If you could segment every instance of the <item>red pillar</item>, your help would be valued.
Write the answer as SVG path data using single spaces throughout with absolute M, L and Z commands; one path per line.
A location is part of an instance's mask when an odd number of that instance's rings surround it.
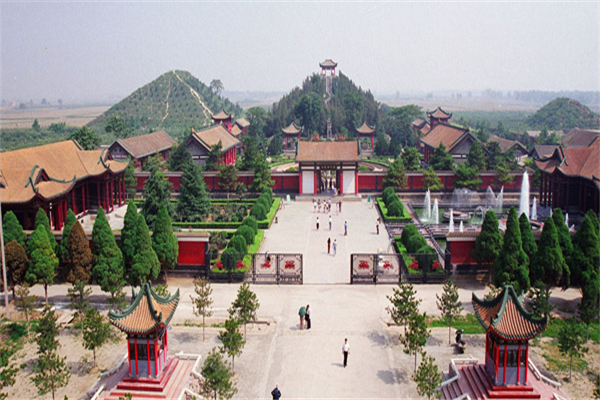
M 100 207 L 102 205 L 101 202 L 100 188 L 100 184 L 101 183 L 97 182 L 97 193 L 98 207 Z
M 343 194 L 344 194 L 343 185 L 343 170 L 340 170 L 339 173 L 340 181 L 339 185 L 340 189 L 340 193 Z
M 299 171 L 299 194 L 302 194 L 302 171 Z
M 66 217 L 68 213 L 68 207 L 67 200 L 66 197 L 63 204 L 64 206 L 64 219 L 66 222 Z
M 317 194 L 317 188 L 318 190 L 317 183 L 317 173 L 315 170 L 314 175 L 314 194 Z
M 355 194 L 358 194 L 358 171 L 355 171 Z
M 72 209 L 75 215 L 76 214 L 77 216 L 77 207 L 75 199 L 75 188 L 73 188 L 72 192 L 71 190 L 71 195 Z
M 150 343 L 148 338 L 147 341 L 147 353 L 148 371 L 148 376 L 151 376 L 151 366 L 150 353 L 150 349 L 149 347 Z
M 525 382 L 523 383 L 527 384 L 528 372 L 528 345 L 526 345 L 526 349 L 525 366 Z
M 518 349 L 517 371 L 517 384 L 520 384 L 520 371 L 521 365 L 520 367 L 521 361 L 521 344 L 519 344 Z
M 58 230 L 60 230 L 62 226 L 62 205 L 60 202 L 56 204 L 57 210 L 57 224 L 55 229 Z
M 495 363 L 496 364 L 495 369 L 495 382 L 496 384 L 498 380 L 499 364 L 499 346 L 496 345 Z
M 374 138 L 372 134 L 370 138 L 371 144 L 371 149 L 374 149 Z
M 289 148 L 288 147 L 288 138 L 289 137 L 285 136 L 285 149 Z
M 503 384 L 506 384 L 506 375 L 507 357 L 507 344 L 505 344 L 504 347 L 504 357 L 503 364 L 504 362 L 503 379 Z
M 82 212 L 85 213 L 86 213 L 86 191 L 85 189 L 86 185 L 82 185 Z
M 157 342 L 155 338 L 154 343 L 154 353 L 155 359 L 154 361 L 155 375 L 158 376 L 158 364 L 159 364 L 157 348 Z
M 131 359 L 130 344 L 129 340 L 127 340 L 128 348 L 128 355 L 129 371 L 129 375 L 131 375 Z
M 136 377 L 138 374 L 138 356 L 137 343 L 137 339 L 134 339 L 134 343 L 135 359 L 135 365 Z

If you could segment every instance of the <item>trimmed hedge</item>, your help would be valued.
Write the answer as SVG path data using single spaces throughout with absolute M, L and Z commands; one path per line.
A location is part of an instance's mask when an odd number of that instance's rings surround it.
M 412 223 L 405 226 L 400 237 L 395 237 L 394 242 L 396 249 L 402 256 L 405 264 L 410 274 L 419 273 L 439 273 L 433 270 L 433 265 L 438 259 L 437 251 L 427 243 L 426 239 L 419 233 L 417 228 Z M 416 261 L 419 270 L 409 267 Z
M 241 235 L 237 233 L 236 233 L 229 242 L 227 248 L 229 249 L 233 249 L 236 253 L 243 254 L 247 252 L 248 248 L 248 246 L 245 238 Z
M 377 200 L 377 204 L 385 221 L 390 222 L 412 222 L 412 219 L 404 207 L 400 201 L 401 212 L 401 216 L 397 217 L 392 216 L 388 215 L 388 210 L 382 198 L 378 197 Z
M 245 239 L 247 244 L 252 243 L 256 234 L 256 233 L 251 227 L 242 224 L 238 229 L 236 234 L 241 236 Z
M 258 224 L 256 220 L 253 216 L 248 216 L 242 222 L 242 226 L 247 226 L 251 228 L 254 234 L 255 236 L 258 230 Z
M 251 211 L 251 215 L 257 219 L 258 220 L 262 220 L 266 219 L 266 214 L 267 212 L 265 207 L 263 203 L 259 202 L 257 202 L 254 206 Z

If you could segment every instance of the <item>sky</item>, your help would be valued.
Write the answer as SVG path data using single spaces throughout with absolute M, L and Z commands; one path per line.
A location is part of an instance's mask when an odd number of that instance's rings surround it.
M 207 84 L 213 79 L 221 79 L 226 91 L 288 91 L 301 84 L 304 78 L 319 70 L 319 62 L 329 57 L 339 63 L 338 69 L 359 85 L 376 93 L 425 93 L 430 91 L 511 90 L 599 90 L 600 2 L 242 2 L 14 2 L 0 1 L 0 99 L 63 99 L 65 103 L 123 97 L 171 69 L 186 70 Z

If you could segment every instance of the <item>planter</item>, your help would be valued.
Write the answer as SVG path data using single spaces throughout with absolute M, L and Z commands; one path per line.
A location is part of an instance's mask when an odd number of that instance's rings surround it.
M 240 283 L 244 281 L 246 276 L 246 272 L 244 271 L 240 272 L 236 271 L 226 272 L 215 272 L 211 269 L 208 274 L 209 281 L 219 283 Z

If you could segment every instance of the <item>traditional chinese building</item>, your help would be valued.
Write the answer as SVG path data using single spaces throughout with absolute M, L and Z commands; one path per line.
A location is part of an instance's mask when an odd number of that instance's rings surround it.
M 430 131 L 431 127 L 429 123 L 426 119 L 420 118 L 418 118 L 413 121 L 412 122 L 411 126 L 412 126 L 413 133 L 419 137 L 422 136 L 426 135 Z
M 320 63 L 321 73 L 322 76 L 327 76 L 328 74 L 332 76 L 335 76 L 335 70 L 338 64 L 339 63 L 335 62 L 331 59 L 326 59 L 326 60 Z
M 187 149 L 191 154 L 194 163 L 204 166 L 207 162 L 208 156 L 213 146 L 221 143 L 221 149 L 222 153 L 220 163 L 220 165 L 235 165 L 237 158 L 237 150 L 242 143 L 221 125 L 216 125 L 197 132 L 193 130 L 189 137 L 184 142 Z
M 123 139 L 118 139 L 108 148 L 113 159 L 118 160 L 123 160 L 130 158 L 136 167 L 142 167 L 147 159 L 156 155 L 160 155 L 162 159 L 166 161 L 175 142 L 170 136 L 163 131 L 160 131 L 152 133 Z
M 49 218 L 52 230 L 62 230 L 69 207 L 77 216 L 96 210 L 101 206 L 108 212 L 112 211 L 115 205 L 122 205 L 125 201 L 125 192 L 124 173 L 129 163 L 112 159 L 107 149 L 83 150 L 76 141 L 69 140 L 44 145 L 0 153 L 0 195 L 3 211 L 13 211 L 25 229 L 34 228 L 35 215 L 40 207 L 44 209 Z
M 149 284 L 145 283 L 140 288 L 131 305 L 122 312 L 110 311 L 108 315 L 111 323 L 127 335 L 128 350 L 129 376 L 139 378 L 154 378 L 159 379 L 163 374 L 168 364 L 168 325 L 173 316 L 179 301 L 179 289 L 172 297 L 162 297 L 155 293 Z
M 302 127 L 298 127 L 293 121 L 288 127 L 282 129 L 282 132 L 284 140 L 284 149 L 290 148 L 290 144 L 295 140 L 299 143 L 302 131 Z
M 436 149 L 443 143 L 446 149 L 456 162 L 465 162 L 471 147 L 474 142 L 479 140 L 471 133 L 468 128 L 462 128 L 444 123 L 438 123 L 429 133 L 420 139 L 421 147 L 424 157 L 424 162 L 429 163 Z M 488 153 L 487 149 L 483 148 L 484 152 Z
M 493 142 L 498 143 L 501 153 L 504 154 L 508 152 L 512 152 L 517 162 L 522 165 L 524 161 L 528 156 L 529 152 L 525 146 L 521 143 L 519 141 L 502 138 L 495 135 L 491 135 L 487 142 L 486 146 Z
M 375 128 L 370 127 L 365 121 L 360 127 L 356 128 L 356 130 L 359 141 L 363 138 L 367 138 L 370 142 L 370 148 L 374 150 L 374 144 Z
M 242 135 L 248 134 L 248 129 L 250 125 L 250 123 L 244 118 L 240 118 L 235 121 L 232 127 L 231 132 L 236 138 L 238 138 Z
M 232 131 L 233 119 L 236 116 L 233 114 L 229 114 L 223 110 L 217 114 L 213 115 L 212 114 L 213 123 L 216 125 L 222 125 L 230 132 Z
M 452 116 L 452 114 L 445 111 L 440 107 L 437 108 L 437 109 L 432 112 L 427 111 L 427 114 L 430 120 L 429 123 L 431 129 L 433 129 L 437 124 L 442 123 L 448 124 L 449 121 Z

